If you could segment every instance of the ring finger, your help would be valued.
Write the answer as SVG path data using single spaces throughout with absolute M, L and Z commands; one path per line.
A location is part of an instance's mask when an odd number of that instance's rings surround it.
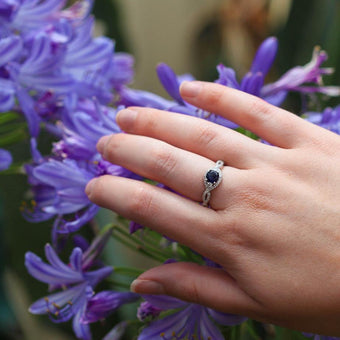
M 180 194 L 195 201 L 202 201 L 202 194 L 205 188 L 203 179 L 205 174 L 209 169 L 214 167 L 217 160 L 211 160 L 193 153 L 178 148 L 161 141 L 148 137 L 125 134 L 115 134 L 110 136 L 108 140 L 100 150 L 104 158 L 112 163 L 125 167 L 131 171 L 149 179 L 162 183 Z M 226 183 L 222 183 L 215 189 L 211 199 L 210 204 L 215 210 L 226 209 L 226 192 L 230 192 L 230 188 L 226 188 Z M 245 170 L 240 170 L 226 166 L 222 169 L 222 173 L 228 178 L 233 178 L 232 183 L 237 183 L 241 175 Z

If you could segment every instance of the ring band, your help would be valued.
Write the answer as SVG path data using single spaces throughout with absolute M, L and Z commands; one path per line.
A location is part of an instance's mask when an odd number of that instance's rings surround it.
M 202 205 L 208 208 L 211 195 L 211 191 L 217 187 L 220 183 L 222 179 L 222 172 L 221 170 L 224 165 L 224 163 L 222 160 L 218 160 L 213 168 L 210 169 L 205 173 L 204 180 L 205 189 L 202 196 Z

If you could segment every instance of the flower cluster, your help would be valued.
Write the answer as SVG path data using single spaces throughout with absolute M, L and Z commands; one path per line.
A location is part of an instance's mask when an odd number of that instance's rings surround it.
M 96 144 L 102 136 L 121 132 L 115 120 L 117 112 L 122 108 L 133 105 L 149 107 L 181 113 L 202 118 L 230 128 L 238 128 L 235 124 L 211 112 L 206 112 L 185 102 L 178 91 L 182 81 L 195 79 L 188 74 L 178 76 L 167 64 L 158 64 L 157 71 L 160 82 L 171 98 L 166 99 L 149 92 L 133 89 L 128 86 L 133 77 L 133 59 L 129 54 L 115 52 L 113 42 L 107 37 L 93 37 L 94 19 L 91 15 L 92 0 L 80 0 L 67 8 L 67 0 L 3 0 L 0 4 L 0 114 L 10 111 L 20 114 L 26 120 L 30 136 L 32 162 L 24 166 L 30 186 L 31 201 L 22 205 L 23 216 L 32 223 L 53 219 L 52 242 L 45 247 L 46 263 L 39 257 L 31 252 L 27 253 L 25 262 L 28 272 L 36 279 L 49 285 L 50 294 L 32 304 L 30 311 L 35 314 L 48 314 L 53 322 L 65 322 L 72 319 L 74 332 L 79 339 L 92 339 L 89 324 L 104 319 L 123 304 L 135 301 L 141 297 L 135 294 L 110 290 L 95 292 L 99 284 L 114 273 L 113 268 L 102 264 L 98 259 L 112 233 L 108 232 L 98 235 L 90 245 L 81 238 L 73 235 L 96 216 L 99 208 L 89 201 L 85 193 L 85 186 L 92 178 L 108 174 L 144 180 L 140 176 L 103 159 L 96 149 Z M 241 80 L 237 79 L 234 70 L 221 64 L 217 66 L 217 83 L 243 91 L 262 98 L 274 105 L 281 105 L 290 91 L 295 91 L 305 95 L 320 93 L 332 96 L 340 94 L 339 87 L 322 86 L 322 77 L 331 73 L 333 69 L 321 67 L 328 55 L 320 49 L 315 49 L 311 61 L 304 66 L 294 67 L 273 83 L 265 84 L 265 78 L 273 64 L 278 48 L 277 38 L 270 37 L 263 42 L 257 52 L 249 71 Z M 145 296 L 137 312 L 138 320 L 146 325 L 139 335 L 138 340 L 181 339 L 219 340 L 224 338 L 218 326 L 232 326 L 246 321 L 246 317 L 220 313 L 208 308 L 165 296 Z M 333 109 L 329 108 L 322 113 L 308 112 L 305 117 L 310 121 L 340 134 L 340 106 Z M 49 155 L 42 155 L 39 150 L 39 136 L 42 129 L 46 130 L 54 141 Z M 156 249 L 160 236 L 153 239 L 152 252 L 143 251 L 164 262 L 169 254 L 175 257 L 181 252 L 168 252 L 165 247 Z M 64 250 L 62 246 L 72 233 L 75 244 L 67 264 L 62 261 L 58 253 Z M 105 336 L 104 340 L 119 339 L 128 325 L 124 320 Z M 13 161 L 9 151 L 0 149 L 0 171 L 8 169 Z M 196 260 L 210 264 L 192 251 L 190 257 L 177 256 L 176 260 Z M 142 228 L 138 224 L 131 222 L 131 233 Z M 147 243 L 148 237 L 136 240 L 138 247 Z M 167 245 L 182 247 L 167 239 Z
M 48 243 L 45 247 L 45 254 L 50 264 L 46 264 L 37 256 L 30 252 L 26 253 L 25 265 L 29 273 L 38 280 L 50 285 L 51 290 L 61 289 L 63 290 L 49 295 L 35 302 L 30 308 L 30 312 L 34 314 L 48 314 L 53 321 L 58 322 L 64 322 L 73 318 L 73 330 L 78 338 L 87 340 L 91 339 L 89 324 L 105 318 L 121 305 L 138 299 L 139 295 L 128 292 L 104 291 L 95 294 L 94 289 L 98 283 L 111 274 L 113 270 L 111 266 L 103 266 L 98 269 L 90 271 L 89 269 L 96 265 L 95 261 L 101 250 L 107 240 L 107 234 L 93 242 L 93 244 L 84 251 L 79 247 L 74 248 L 69 260 L 69 265 L 64 264 L 60 259 L 53 248 Z
M 149 326 L 142 331 L 138 339 L 141 340 L 150 340 L 162 338 L 165 339 L 206 339 L 223 340 L 224 338 L 220 331 L 215 324 L 216 323 L 220 325 L 229 326 L 237 325 L 245 321 L 248 318 L 241 316 L 218 312 L 200 305 L 184 302 L 173 297 L 158 295 L 160 296 L 148 295 L 143 297 L 147 301 L 142 304 L 138 311 L 139 318 L 143 320 L 149 316 L 156 316 L 162 311 L 175 310 L 177 311 L 163 318 L 151 322 Z

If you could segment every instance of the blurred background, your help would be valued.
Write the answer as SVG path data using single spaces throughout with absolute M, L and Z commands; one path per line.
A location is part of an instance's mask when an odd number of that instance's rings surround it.
M 329 56 L 326 66 L 336 67 L 336 72 L 325 80 L 328 85 L 340 85 L 340 0 L 332 0 L 184 0 L 96 0 L 93 13 L 97 19 L 96 34 L 109 36 L 116 41 L 116 50 L 131 53 L 135 58 L 135 79 L 133 87 L 154 92 L 165 96 L 156 76 L 155 67 L 160 61 L 170 65 L 177 74 L 190 73 L 199 80 L 213 80 L 217 78 L 216 65 L 221 62 L 237 71 L 240 79 L 248 69 L 257 47 L 267 37 L 273 35 L 278 37 L 280 45 L 276 61 L 268 80 L 276 78 L 294 65 L 304 65 L 310 60 L 314 46 L 319 45 L 328 52 Z M 43 246 L 50 237 L 51 223 L 30 224 L 23 219 L 19 211 L 20 203 L 24 199 L 27 188 L 26 177 L 22 175 L 0 175 L 0 340 L 33 340 L 49 338 L 50 340 L 65 339 L 75 339 L 68 325 L 54 325 L 45 317 L 31 316 L 27 311 L 28 306 L 45 292 L 45 286 L 29 276 L 24 268 L 24 253 L 29 250 L 43 257 Z M 29 160 L 28 145 L 22 144 L 11 148 L 15 158 Z M 299 114 L 299 97 L 291 96 L 285 105 L 291 110 Z M 295 339 L 291 332 L 283 332 L 282 339 Z M 263 331 L 263 339 L 273 338 L 269 329 Z M 339 104 L 339 99 L 333 99 L 326 103 L 330 105 Z M 117 253 L 116 258 L 119 262 L 121 254 Z M 50 149 L 42 150 L 48 153 Z

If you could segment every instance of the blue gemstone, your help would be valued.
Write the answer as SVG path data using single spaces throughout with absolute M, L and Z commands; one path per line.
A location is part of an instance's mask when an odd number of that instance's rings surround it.
M 219 177 L 219 173 L 217 171 L 213 170 L 209 170 L 206 174 L 206 178 L 208 182 L 212 183 L 216 183 L 218 181 Z

